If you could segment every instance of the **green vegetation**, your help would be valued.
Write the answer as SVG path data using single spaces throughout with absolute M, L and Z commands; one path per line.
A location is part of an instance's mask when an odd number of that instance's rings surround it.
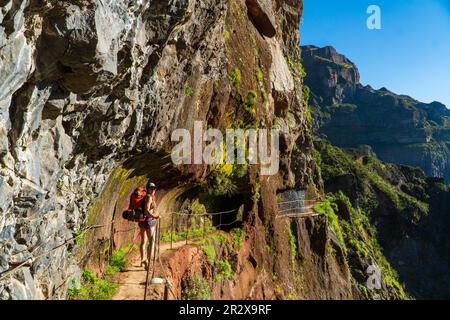
M 245 240 L 246 236 L 245 232 L 240 228 L 236 228 L 231 230 L 231 236 L 234 246 L 239 250 Z
M 298 63 L 298 69 L 303 79 L 304 78 L 307 76 L 306 70 L 305 72 L 303 65 L 301 64 L 303 63 Z
M 232 83 L 235 87 L 241 87 L 242 83 L 241 75 L 241 71 L 237 68 L 236 68 L 229 74 L 229 78 Z
M 89 269 L 84 269 L 82 275 L 82 285 L 77 287 L 76 281 L 74 280 L 72 281 L 72 285 L 70 289 L 68 289 L 67 294 L 69 300 L 110 300 L 115 293 L 117 289 L 117 285 L 111 282 L 110 276 L 109 274 L 107 279 L 100 279 L 95 276 Z
M 193 88 L 188 85 L 186 85 L 184 89 L 184 94 L 188 97 L 193 97 L 194 93 L 194 92 Z
M 223 259 L 221 260 L 216 263 L 217 271 L 215 275 L 215 281 L 219 281 L 224 277 L 229 280 L 233 280 L 235 275 L 230 264 L 228 260 Z
M 76 245 L 80 245 L 82 241 L 82 239 L 83 231 L 80 229 L 76 229 L 74 232 L 74 236 Z
M 316 58 L 332 66 L 332 67 L 338 65 L 336 66 L 340 66 L 344 68 L 350 68 L 353 66 L 349 63 L 339 62 L 335 62 L 329 59 L 319 56 L 316 57 Z
M 418 209 L 421 215 L 427 215 L 429 208 L 428 204 L 421 202 L 398 189 L 383 179 L 375 168 L 382 167 L 381 162 L 375 158 L 371 158 L 366 164 L 353 160 L 350 156 L 342 150 L 332 146 L 329 142 L 322 140 L 315 140 L 315 146 L 317 150 L 314 154 L 316 162 L 320 167 L 321 171 L 321 175 L 325 184 L 331 182 L 337 177 L 350 174 L 356 177 L 358 185 L 357 198 L 366 203 L 358 203 L 364 211 L 369 212 L 379 205 L 376 199 L 375 192 L 381 192 L 388 198 L 398 211 L 411 219 L 416 220 L 421 218 L 413 215 Z
M 336 109 L 343 109 L 352 111 L 353 110 L 357 108 L 358 108 L 358 106 L 354 104 L 344 103 L 339 103 L 332 106 L 332 107 Z
M 255 115 L 256 114 L 255 105 L 258 97 L 256 92 L 254 91 L 249 91 L 245 97 L 244 98 L 244 104 L 246 111 L 253 115 Z
M 227 29 L 229 28 L 226 28 L 223 34 L 225 40 L 228 40 L 229 39 L 231 34 L 229 30 Z
M 380 206 L 379 199 L 385 199 L 399 215 L 407 223 L 415 223 L 428 213 L 428 205 L 416 199 L 389 183 L 385 176 L 389 176 L 390 171 L 395 169 L 391 165 L 383 163 L 372 156 L 364 156 L 361 161 L 354 160 L 351 155 L 323 140 L 315 140 L 316 151 L 314 157 L 320 168 L 321 175 L 325 184 L 333 183 L 339 177 L 352 176 L 355 182 L 351 189 L 353 204 L 347 196 L 342 192 L 327 195 L 326 201 L 320 205 L 316 206 L 316 210 L 326 214 L 331 227 L 337 235 L 340 241 L 345 242 L 346 256 L 355 255 L 360 259 L 375 261 L 382 271 L 386 285 L 396 292 L 397 297 L 404 299 L 408 298 L 402 286 L 398 281 L 398 275 L 386 259 L 377 240 L 377 233 L 367 217 Z M 341 218 L 337 203 L 350 214 L 350 220 Z M 361 290 L 362 295 L 371 295 L 370 290 Z
M 247 175 L 248 165 L 247 163 L 241 164 L 233 163 L 233 164 L 225 162 L 226 153 L 224 151 L 222 156 L 223 160 L 223 163 L 210 166 L 210 171 L 207 177 L 202 181 L 201 186 L 205 193 L 206 193 L 210 196 L 223 196 L 225 195 L 230 196 L 237 193 L 239 189 L 239 184 L 244 180 Z M 241 147 L 237 144 L 240 143 L 238 139 L 234 139 L 235 148 Z M 224 146 L 222 150 L 227 150 Z
M 313 113 L 311 107 L 308 106 L 307 108 L 306 119 L 308 123 L 312 124 L 313 122 Z
M 335 212 L 337 211 L 337 206 L 335 202 L 334 203 L 335 198 L 329 194 L 325 201 L 321 203 L 315 205 L 314 210 L 319 213 L 324 214 L 327 218 L 329 227 L 333 230 L 337 237 L 343 250 L 346 250 L 346 246 L 343 234 L 343 231 L 339 223 L 339 219 Z
M 187 300 L 211 300 L 211 290 L 210 286 L 208 282 L 202 275 L 203 274 L 198 273 L 193 276 L 189 277 L 183 281 L 182 290 L 182 299 Z
M 76 279 L 72 279 L 71 284 L 67 291 L 67 298 L 70 300 L 109 300 L 113 297 L 117 290 L 118 286 L 115 282 L 115 277 L 117 272 L 123 271 L 126 267 L 127 262 L 126 258 L 126 254 L 130 249 L 130 244 L 129 246 L 125 246 L 118 250 L 113 252 L 111 256 L 104 275 L 103 278 L 99 278 L 89 269 L 84 269 L 82 274 L 81 283 L 77 283 Z
M 170 242 L 172 236 L 172 241 L 179 241 L 187 238 L 189 239 L 193 238 L 197 238 L 209 233 L 210 233 L 216 230 L 217 229 L 213 226 L 207 226 L 209 227 L 201 228 L 197 228 L 189 230 L 190 231 L 185 230 L 177 232 L 174 232 L 171 237 L 171 231 L 167 230 L 161 233 L 161 241 L 164 242 Z
M 264 76 L 262 69 L 259 67 L 258 66 L 256 75 L 258 82 L 262 83 L 260 82 L 263 82 Z
M 260 193 L 260 189 L 261 187 L 259 183 L 255 183 L 254 187 L 254 191 L 252 195 L 252 200 L 255 206 L 258 203 L 261 197 Z
M 125 270 L 127 262 L 126 253 L 130 250 L 131 246 L 129 245 L 113 252 L 110 258 L 109 264 L 108 266 L 107 273 L 112 274 Z
M 296 238 L 292 230 L 291 222 L 289 222 L 287 226 L 287 229 L 289 240 L 290 249 L 291 253 L 292 265 L 294 268 L 295 264 L 295 260 L 297 255 L 297 249 Z
M 212 265 L 215 269 L 215 274 L 214 276 L 216 281 L 220 281 L 223 277 L 230 280 L 234 279 L 235 274 L 226 256 L 222 254 L 218 254 L 218 252 L 224 245 L 230 252 L 232 249 L 229 243 L 227 235 L 224 233 L 218 233 L 210 235 L 205 239 L 200 240 L 196 243 L 200 245 L 206 257 L 207 262 Z M 245 234 L 241 231 L 237 231 L 235 228 L 232 232 L 233 244 L 236 246 L 242 243 L 243 239 L 245 239 Z
M 386 259 L 377 240 L 377 232 L 370 222 L 368 217 L 380 204 L 380 194 L 382 194 L 381 199 L 387 199 L 399 214 L 408 220 L 421 218 L 410 214 L 417 211 L 422 215 L 427 213 L 428 209 L 427 205 L 410 196 L 388 182 L 382 175 L 388 173 L 391 167 L 370 156 L 363 157 L 362 161 L 354 160 L 351 155 L 323 140 L 315 140 L 316 149 L 314 157 L 319 167 L 325 185 L 335 182 L 338 177 L 345 177 L 351 175 L 355 182 L 351 189 L 353 202 L 341 191 L 334 194 L 328 194 L 325 201 L 315 207 L 316 211 L 323 213 L 327 216 L 330 227 L 336 234 L 340 242 L 345 245 L 344 259 L 351 262 L 355 256 L 364 261 L 374 261 L 380 267 L 386 286 L 392 289 L 400 299 L 406 299 L 407 297 L 402 286 L 398 281 L 398 275 Z M 362 284 L 357 285 L 362 295 L 368 298 L 372 298 L 372 292 Z M 339 213 L 339 208 L 345 211 Z
M 197 244 L 200 245 L 203 250 L 204 253 L 207 258 L 207 260 L 210 264 L 214 265 L 216 258 L 216 247 L 220 247 L 221 245 L 227 241 L 227 235 L 221 232 L 216 234 L 211 234 L 209 235 L 204 239 L 197 241 Z
M 310 89 L 307 85 L 303 85 L 302 91 L 302 95 L 303 101 L 304 101 L 306 105 L 307 104 L 309 103 L 310 95 Z
M 350 255 L 356 255 L 361 259 L 373 259 L 380 268 L 384 277 L 387 286 L 393 288 L 401 299 L 407 298 L 403 288 L 398 281 L 398 275 L 386 259 L 376 237 L 376 231 L 370 223 L 366 215 L 359 209 L 355 209 L 352 205 L 348 197 L 341 192 L 334 194 L 328 194 L 324 203 L 315 206 L 315 210 L 326 215 L 331 229 L 335 232 L 343 249 L 345 259 L 348 260 Z M 347 209 L 350 214 L 351 223 L 347 220 L 339 217 L 338 202 Z M 329 246 L 326 251 L 332 256 L 336 256 L 336 252 Z M 370 296 L 370 291 L 366 290 L 361 290 L 361 294 Z

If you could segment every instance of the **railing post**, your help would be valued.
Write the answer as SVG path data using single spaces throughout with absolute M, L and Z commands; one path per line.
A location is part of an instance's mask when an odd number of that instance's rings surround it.
M 174 227 L 174 213 L 172 213 L 171 222 L 171 228 L 170 243 L 170 249 L 173 249 L 173 233 L 174 229 L 173 231 Z
M 220 231 L 221 228 L 222 222 L 222 213 L 220 213 L 219 216 L 219 227 L 218 225 Z
M 188 218 L 186 226 L 186 235 L 185 240 L 186 242 L 185 241 L 186 245 L 188 241 L 189 225 L 190 219 L 190 215 L 188 215 Z
M 205 238 L 206 234 L 206 216 L 207 215 L 203 216 L 203 239 Z

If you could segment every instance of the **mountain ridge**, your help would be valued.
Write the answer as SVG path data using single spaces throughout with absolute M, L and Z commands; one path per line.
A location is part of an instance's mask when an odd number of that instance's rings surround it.
M 306 72 L 305 84 L 311 88 L 311 92 L 309 104 L 313 112 L 315 126 L 314 131 L 319 135 L 326 137 L 334 144 L 341 147 L 352 147 L 369 146 L 382 161 L 397 163 L 420 167 L 429 176 L 444 177 L 448 183 L 450 179 L 450 110 L 441 102 L 423 103 L 407 95 L 396 94 L 384 87 L 377 90 L 368 85 L 361 85 L 359 71 L 356 65 L 343 55 L 337 52 L 335 48 L 329 46 L 321 48 L 314 46 L 302 46 L 302 53 L 303 65 Z

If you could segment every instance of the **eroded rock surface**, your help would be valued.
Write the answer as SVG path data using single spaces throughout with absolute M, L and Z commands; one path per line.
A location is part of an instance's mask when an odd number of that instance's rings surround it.
M 0 299 L 57 299 L 65 297 L 67 285 L 73 277 L 80 278 L 80 268 L 87 258 L 78 254 L 75 243 L 41 256 L 98 218 L 88 215 L 95 200 L 101 193 L 115 168 L 132 154 L 170 150 L 170 134 L 175 127 L 191 129 L 195 120 L 203 120 L 222 129 L 230 126 L 228 115 L 233 112 L 240 117 L 253 117 L 241 108 L 249 92 L 255 91 L 256 120 L 261 126 L 272 127 L 274 104 L 283 104 L 285 119 L 279 119 L 285 144 L 279 181 L 288 180 L 291 186 L 309 181 L 312 158 L 309 154 L 311 143 L 304 129 L 307 125 L 301 94 L 301 78 L 297 76 L 294 84 L 293 72 L 283 57 L 290 55 L 298 61 L 299 22 L 302 8 L 302 1 L 257 1 L 257 9 L 248 9 L 245 1 L 205 0 L 120 1 L 104 0 L 86 1 L 14 0 L 1 2 L 0 25 L 0 275 L 29 259 L 31 263 L 0 282 Z M 208 170 L 204 165 L 185 170 L 197 181 L 202 179 Z M 296 163 L 298 171 L 291 168 L 290 156 L 295 140 L 301 152 Z M 240 67 L 241 83 L 233 85 L 229 74 Z M 256 76 L 258 69 L 264 74 L 262 80 Z M 260 178 L 252 177 L 253 185 Z

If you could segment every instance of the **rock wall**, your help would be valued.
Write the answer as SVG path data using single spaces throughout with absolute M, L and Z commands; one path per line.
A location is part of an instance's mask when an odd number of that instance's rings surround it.
M 2 1 L 0 19 L 0 157 L 0 204 L 0 270 L 2 274 L 19 263 L 36 256 L 59 244 L 88 223 L 88 210 L 102 190 L 111 172 L 132 153 L 162 150 L 166 147 L 172 128 L 189 127 L 195 118 L 203 119 L 213 97 L 213 82 L 227 76 L 223 34 L 229 1 L 57 1 Z M 1 299 L 64 298 L 66 278 L 78 267 L 69 257 L 71 248 L 64 247 L 36 260 L 12 276 L 0 282 L 0 295 Z M 184 95 L 184 89 L 188 84 L 195 90 L 194 98 Z
M 341 251 L 341 247 L 326 218 L 298 220 L 277 219 L 277 194 L 289 189 L 303 189 L 311 199 L 320 195 L 320 179 L 312 153 L 311 123 L 304 99 L 298 28 L 303 7 L 301 0 L 162 0 L 154 1 L 98 0 L 92 1 L 4 0 L 0 15 L 0 276 L 8 275 L 0 283 L 0 299 L 64 299 L 70 279 L 80 277 L 80 268 L 102 258 L 92 248 L 103 251 L 103 246 L 112 240 L 108 223 L 125 205 L 129 190 L 150 178 L 165 184 L 167 195 L 178 187 L 197 187 L 218 173 L 206 165 L 178 166 L 175 171 L 167 168 L 165 160 L 171 149 L 170 134 L 176 128 L 192 129 L 196 119 L 221 130 L 229 128 L 280 128 L 280 172 L 273 176 L 261 176 L 258 165 L 248 165 L 235 190 L 244 204 L 243 228 L 249 236 L 249 242 L 239 256 L 244 274 L 237 274 L 244 284 L 228 283 L 228 291 L 215 290 L 214 297 L 301 298 L 361 298 Z M 50 249 L 79 233 L 84 227 L 107 223 L 109 228 L 88 232 L 82 240 L 48 253 Z M 384 290 L 382 297 L 397 297 L 396 291 Z M 22 262 L 26 263 L 17 273 L 6 274 Z M 117 246 L 126 243 L 128 237 L 116 237 Z M 167 199 L 166 207 L 175 206 Z M 98 261 L 100 272 L 103 261 Z
M 88 224 L 89 211 L 116 167 L 133 153 L 170 151 L 169 136 L 174 128 L 191 128 L 195 119 L 204 120 L 223 129 L 228 125 L 224 115 L 240 106 L 248 90 L 257 88 L 256 66 L 260 63 L 265 75 L 261 84 L 266 96 L 259 95 L 255 108 L 268 111 L 260 115 L 262 126 L 272 126 L 272 110 L 280 105 L 298 119 L 302 119 L 302 99 L 294 93 L 294 80 L 284 56 L 296 48 L 302 1 L 227 1 L 223 0 L 131 1 L 54 1 L 38 0 L 16 1 L 2 1 L 0 17 L 0 173 L 0 270 L 3 274 L 21 262 L 32 259 L 54 247 Z M 30 263 L 0 283 L 1 299 L 64 298 L 67 278 L 77 270 L 78 264 L 69 257 L 73 248 L 63 247 Z M 204 165 L 184 168 L 187 179 L 201 180 L 207 169 Z M 229 75 L 239 65 L 241 69 L 242 88 L 233 87 Z M 284 173 L 294 185 L 294 176 L 289 168 L 289 154 L 286 152 Z M 302 125 L 299 120 L 294 134 L 284 134 L 285 141 L 296 141 Z M 255 57 L 251 65 L 247 67 L 242 59 L 252 57 L 255 49 L 260 51 L 262 58 Z M 238 38 L 245 33 L 247 38 L 242 44 Z M 295 176 L 297 180 L 304 180 L 303 172 Z M 303 168 L 309 160 L 304 158 Z

